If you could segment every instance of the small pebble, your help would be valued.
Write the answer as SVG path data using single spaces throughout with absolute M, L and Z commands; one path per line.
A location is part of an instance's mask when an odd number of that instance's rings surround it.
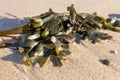
M 116 50 L 114 51 L 110 51 L 110 53 L 114 54 L 118 54 L 118 51 Z
M 110 61 L 107 59 L 99 59 L 100 62 L 105 65 L 110 65 Z

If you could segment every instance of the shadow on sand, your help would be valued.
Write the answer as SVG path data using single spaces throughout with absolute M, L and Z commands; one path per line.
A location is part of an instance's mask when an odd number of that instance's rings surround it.
M 6 61 L 10 61 L 14 63 L 21 64 L 23 64 L 22 57 L 23 59 L 24 54 L 19 54 L 19 52 L 17 50 L 11 49 L 12 50 L 12 54 L 10 54 L 1 58 L 1 59 Z
M 22 20 L 20 19 L 16 16 L 15 16 L 12 14 L 6 12 L 5 14 L 11 17 L 14 17 L 12 19 L 10 18 L 5 17 L 1 16 L 0 17 L 0 31 L 5 30 L 6 30 L 20 26 L 25 24 L 30 21 L 29 20 L 29 19 L 30 18 L 26 17 L 23 19 Z M 12 61 L 13 63 L 22 64 L 23 63 L 22 59 L 24 55 L 25 54 L 19 54 L 19 52 L 17 50 L 13 49 L 11 49 L 13 53 L 3 57 L 0 59 L 7 61 Z M 10 42 L 12 41 L 11 39 Z
M 111 17 L 115 17 L 120 18 L 120 14 L 110 14 L 107 16 Z
M 3 30 L 5 30 L 17 27 L 23 25 L 28 22 L 29 22 L 29 17 L 24 17 L 26 18 L 21 19 L 16 16 L 15 16 L 12 14 L 6 12 L 5 14 L 11 17 L 12 18 L 8 18 L 6 17 L 0 16 L 0 31 Z

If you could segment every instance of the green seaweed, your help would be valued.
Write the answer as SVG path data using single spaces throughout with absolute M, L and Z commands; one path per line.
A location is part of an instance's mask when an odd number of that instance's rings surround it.
M 57 13 L 52 11 L 52 9 L 49 9 L 49 11 L 38 16 L 31 17 L 29 22 L 27 24 L 20 27 L 4 31 L 0 31 L 0 36 L 3 36 L 16 38 L 17 42 L 13 43 L 4 43 L 0 44 L 0 48 L 5 47 L 17 47 L 18 51 L 26 55 L 23 57 L 23 61 L 27 63 L 28 65 L 32 66 L 34 61 L 37 61 L 35 62 L 39 63 L 40 67 L 43 67 L 49 57 L 52 62 L 54 66 L 62 67 L 62 60 L 66 60 L 66 56 L 70 53 L 68 44 L 74 41 L 76 41 L 77 37 L 77 34 L 79 34 L 83 40 L 87 38 L 88 39 L 93 43 L 96 43 L 101 41 L 99 40 L 104 40 L 108 39 L 108 40 L 112 38 L 113 37 L 105 33 L 101 32 L 101 30 L 111 30 L 116 32 L 120 32 L 120 27 L 114 26 L 115 25 L 119 25 L 120 21 L 118 20 L 117 19 L 118 24 L 113 20 L 111 18 L 105 19 L 102 17 L 97 15 L 97 13 L 91 13 L 93 14 L 85 13 L 77 13 L 77 12 L 74 7 L 74 5 L 70 5 L 72 6 L 67 7 L 68 13 Z M 23 34 L 25 34 L 24 36 L 20 36 Z

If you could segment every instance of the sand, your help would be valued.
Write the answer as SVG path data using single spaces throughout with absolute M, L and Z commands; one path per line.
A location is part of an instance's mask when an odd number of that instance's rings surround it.
M 45 64 L 43 68 L 39 68 L 38 64 L 35 65 L 35 67 L 30 67 L 24 64 L 23 65 L 22 59 L 23 55 L 20 55 L 16 50 L 12 51 L 12 50 L 8 48 L 4 48 L 0 49 L 0 80 L 120 80 L 120 38 L 120 34 L 116 32 L 108 31 L 104 32 L 108 33 L 113 36 L 113 39 L 109 41 L 101 41 L 100 44 L 92 44 L 88 41 L 82 41 L 85 45 L 73 43 L 70 44 L 71 55 L 69 55 L 67 60 L 63 62 L 63 66 L 59 68 L 60 67 L 53 67 L 52 63 L 48 60 L 46 64 Z M 58 0 L 60 1 L 54 0 L 0 0 L 0 30 L 4 30 L 16 27 L 24 24 L 28 22 L 29 21 L 29 17 L 38 15 L 45 12 L 50 8 L 57 12 L 66 12 L 66 7 L 72 5 L 70 4 L 74 4 L 75 8 L 76 8 L 77 12 L 81 13 L 82 12 L 90 12 L 88 13 L 98 12 L 99 15 L 106 17 L 110 16 L 111 17 L 120 17 L 120 9 L 119 4 L 120 6 L 120 0 Z M 106 59 L 110 60 L 110 65 L 108 66 L 104 65 L 100 63 L 99 59 Z M 115 52 L 115 53 L 110 52 L 112 51 Z

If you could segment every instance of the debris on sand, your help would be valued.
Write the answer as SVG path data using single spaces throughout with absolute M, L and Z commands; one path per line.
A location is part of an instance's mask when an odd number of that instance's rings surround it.
M 96 43 L 101 41 L 99 40 L 104 40 L 108 39 L 109 40 L 113 37 L 105 33 L 101 32 L 101 30 L 110 30 L 118 32 L 120 32 L 120 25 L 119 27 L 117 23 L 120 22 L 119 20 L 113 19 L 112 18 L 104 19 L 103 17 L 99 16 L 98 16 L 96 12 L 91 14 L 87 13 L 77 13 L 73 5 L 69 6 L 71 7 L 67 7 L 67 9 L 68 13 L 57 13 L 49 9 L 49 11 L 38 16 L 31 17 L 29 23 L 20 27 L 9 30 L 4 31 L 0 31 L 0 36 L 12 37 L 16 39 L 16 42 L 14 43 L 6 43 L 0 44 L 0 46 L 1 48 L 6 47 L 17 47 L 19 53 L 24 53 L 25 55 L 23 59 L 28 65 L 32 66 L 34 61 L 35 61 L 40 64 L 40 67 L 42 67 L 48 59 L 49 57 L 52 62 L 53 62 L 54 66 L 62 66 L 62 60 L 66 60 L 66 55 L 70 54 L 69 47 L 68 45 L 70 42 L 77 41 L 77 37 L 75 36 L 79 35 L 83 40 L 85 39 L 89 39 L 92 43 Z M 109 65 L 110 62 L 107 60 L 102 60 L 102 63 L 106 65 Z M 27 36 L 22 36 L 24 34 Z

